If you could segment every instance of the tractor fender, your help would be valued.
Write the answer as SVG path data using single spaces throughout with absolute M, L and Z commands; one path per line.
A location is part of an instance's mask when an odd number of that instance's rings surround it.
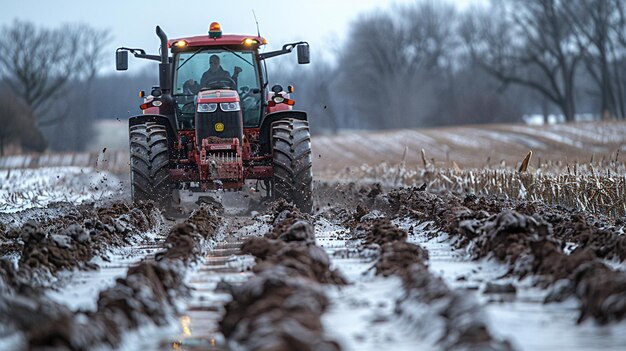
M 170 155 L 174 148 L 174 144 L 177 136 L 176 131 L 175 125 L 171 119 L 164 115 L 156 114 L 146 114 L 144 115 L 139 115 L 133 116 L 129 118 L 129 129 L 133 126 L 138 124 L 142 124 L 148 122 L 153 122 L 157 124 L 165 126 L 167 132 L 168 138 L 168 148 L 170 151 Z
M 260 150 L 261 154 L 268 154 L 271 150 L 271 132 L 272 124 L 278 120 L 291 119 L 295 119 L 299 120 L 308 121 L 308 117 L 306 112 L 302 111 L 294 110 L 285 110 L 283 111 L 279 111 L 268 113 L 263 119 L 261 123 L 259 140 L 260 144 Z

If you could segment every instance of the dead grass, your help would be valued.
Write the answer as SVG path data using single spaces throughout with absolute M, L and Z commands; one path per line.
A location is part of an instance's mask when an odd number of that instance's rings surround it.
M 346 170 L 348 178 L 376 181 L 392 186 L 424 186 L 431 191 L 448 191 L 458 195 L 472 194 L 479 195 L 491 195 L 520 200 L 539 201 L 552 205 L 559 205 L 605 215 L 615 219 L 626 216 L 626 164 L 622 163 L 604 161 L 604 163 L 573 164 L 560 168 L 555 164 L 520 172 L 517 167 L 461 169 L 457 167 L 435 167 L 430 161 L 426 166 L 415 164 L 411 166 L 402 162 L 395 165 L 382 164 L 375 166 L 362 165 L 358 170 Z
M 626 216 L 626 127 L 624 122 L 594 122 L 539 126 L 511 125 L 489 125 L 366 133 L 323 137 L 314 141 L 313 146 L 318 150 L 314 166 L 315 178 L 379 182 L 392 186 L 425 186 L 432 191 L 448 191 L 458 194 L 494 195 L 509 198 L 543 202 L 607 215 L 616 218 Z

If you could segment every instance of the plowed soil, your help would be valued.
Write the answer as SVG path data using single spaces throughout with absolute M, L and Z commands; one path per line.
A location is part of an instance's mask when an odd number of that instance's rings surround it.
M 514 303 L 518 295 L 531 288 L 541 293 L 543 303 L 559 306 L 574 301 L 576 313 L 569 321 L 568 328 L 583 328 L 584 322 L 623 328 L 626 315 L 626 244 L 623 221 L 540 203 L 497 198 L 429 193 L 420 188 L 386 189 L 380 185 L 317 183 L 314 214 L 303 214 L 284 200 L 264 205 L 260 213 L 243 212 L 233 215 L 214 205 L 195 206 L 184 219 L 168 223 L 152 205 L 135 206 L 121 202 L 98 208 L 91 205 L 68 206 L 53 214 L 21 223 L 3 222 L 0 237 L 0 344 L 7 349 L 45 349 L 87 350 L 99 347 L 132 349 L 136 347 L 163 349 L 176 344 L 176 349 L 315 350 L 380 349 L 382 339 L 393 349 L 508 350 L 527 348 L 514 329 L 504 335 L 489 317 L 491 302 Z M 125 274 L 97 293 L 94 310 L 78 310 L 46 296 L 56 280 L 68 272 L 101 270 L 97 262 L 113 250 L 131 245 L 148 232 L 159 229 L 163 234 L 151 253 L 130 264 Z M 350 325 L 335 329 L 338 308 L 387 312 L 369 320 L 361 334 L 351 334 Z M 351 299 L 337 297 L 360 284 L 364 286 L 396 285 L 396 294 L 375 306 L 357 302 L 371 293 L 365 289 Z M 433 243 L 447 247 L 457 263 L 476 267 L 474 272 L 456 276 L 456 282 L 433 268 L 442 253 Z M 478 267 L 486 262 L 497 268 L 501 274 L 488 280 L 477 281 Z M 144 326 L 153 326 L 158 331 L 150 340 L 134 341 Z M 210 288 L 198 282 L 212 275 Z M 218 255 L 221 249 L 228 243 L 228 254 Z M 182 328 L 181 334 L 171 333 L 172 328 Z M 379 330 L 391 330 L 379 338 Z M 206 325 L 206 332 L 193 333 Z

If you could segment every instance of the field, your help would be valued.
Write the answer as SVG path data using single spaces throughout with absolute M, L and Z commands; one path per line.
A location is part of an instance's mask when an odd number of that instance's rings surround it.
M 313 214 L 304 214 L 283 201 L 262 204 L 254 191 L 214 194 L 218 201 L 183 194 L 183 212 L 173 218 L 150 205 L 130 206 L 123 132 L 114 136 L 105 125 L 92 152 L 79 155 L 29 155 L 0 159 L 0 350 L 35 349 L 56 346 L 60 349 L 193 350 L 553 350 L 558 348 L 620 350 L 626 345 L 626 123 L 598 122 L 541 126 L 497 125 L 377 132 L 351 132 L 313 138 L 315 203 Z

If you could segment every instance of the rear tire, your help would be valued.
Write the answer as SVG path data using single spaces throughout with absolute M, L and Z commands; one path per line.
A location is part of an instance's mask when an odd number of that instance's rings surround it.
M 172 183 L 170 179 L 169 168 L 169 159 L 167 134 L 165 126 L 150 122 L 146 123 L 134 125 L 130 127 L 130 161 L 131 191 L 133 203 L 152 201 L 162 208 L 168 208 L 170 204 L 172 195 Z
M 273 170 L 272 194 L 275 199 L 283 198 L 294 203 L 302 212 L 310 213 L 313 205 L 312 194 L 312 164 L 310 135 L 308 122 L 294 119 L 287 119 L 274 122 L 272 126 Z

